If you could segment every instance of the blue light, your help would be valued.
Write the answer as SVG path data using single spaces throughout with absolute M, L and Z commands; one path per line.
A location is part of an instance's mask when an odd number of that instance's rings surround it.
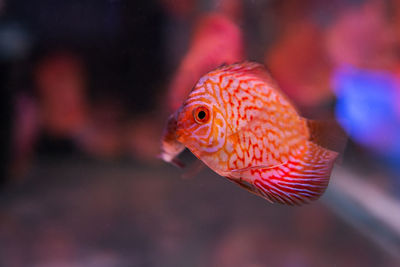
M 396 110 L 398 103 L 400 91 L 400 83 L 399 78 L 392 73 L 383 71 L 377 71 L 357 69 L 353 67 L 345 66 L 336 70 L 334 77 L 334 81 L 333 86 L 338 98 L 336 109 L 336 115 L 338 120 L 348 133 L 355 141 L 384 155 L 400 159 L 400 115 Z

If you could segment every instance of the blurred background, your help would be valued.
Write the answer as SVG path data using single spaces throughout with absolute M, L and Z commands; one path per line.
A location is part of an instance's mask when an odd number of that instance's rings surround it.
M 0 266 L 291 266 L 400 266 L 400 0 L 153 0 L 139 1 L 117 0 L 0 0 L 0 83 L 2 118 L 0 196 Z M 178 108 L 199 77 L 221 64 L 247 60 L 263 62 L 305 118 L 326 120 L 336 119 L 350 137 L 340 162 L 335 168 L 328 190 L 320 201 L 301 207 L 289 207 L 271 204 L 241 189 L 207 169 L 184 175 L 184 171 L 157 160 L 162 132 L 167 116 Z M 196 160 L 187 152 L 183 155 L 191 161 Z

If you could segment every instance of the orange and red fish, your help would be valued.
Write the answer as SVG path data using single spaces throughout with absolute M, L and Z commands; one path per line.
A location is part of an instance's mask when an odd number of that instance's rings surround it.
M 318 135 L 313 132 L 313 123 L 301 117 L 287 98 L 279 89 L 263 66 L 252 61 L 219 67 L 201 77 L 183 104 L 169 119 L 162 141 L 162 157 L 165 161 L 181 165 L 176 156 L 186 147 L 198 158 L 218 174 L 227 178 L 253 193 L 273 202 L 296 205 L 318 199 L 327 187 L 332 169 L 338 153 L 319 146 L 314 138 Z

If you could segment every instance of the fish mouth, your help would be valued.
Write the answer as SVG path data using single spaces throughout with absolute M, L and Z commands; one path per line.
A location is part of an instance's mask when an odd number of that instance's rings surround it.
M 158 157 L 167 162 L 182 168 L 184 164 L 180 162 L 176 157 L 183 151 L 185 147 L 178 139 L 180 136 L 179 131 L 177 126 L 176 115 L 174 114 L 169 118 L 163 134 L 161 145 L 161 153 Z
M 171 163 L 179 167 L 183 167 L 183 163 L 180 162 L 177 158 L 180 153 L 185 149 L 185 146 L 177 140 L 176 139 L 172 139 L 167 140 L 162 140 L 161 153 L 157 156 L 166 162 Z

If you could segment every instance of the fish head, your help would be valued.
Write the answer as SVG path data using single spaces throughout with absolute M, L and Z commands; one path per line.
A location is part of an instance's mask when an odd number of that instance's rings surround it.
M 191 93 L 183 105 L 177 117 L 177 122 L 176 137 L 179 142 L 183 144 L 197 157 L 207 165 L 212 168 L 218 168 L 216 160 L 216 156 L 220 150 L 224 148 L 227 134 L 227 123 L 223 113 L 222 108 L 212 94 L 206 91 L 203 85 L 197 86 Z

